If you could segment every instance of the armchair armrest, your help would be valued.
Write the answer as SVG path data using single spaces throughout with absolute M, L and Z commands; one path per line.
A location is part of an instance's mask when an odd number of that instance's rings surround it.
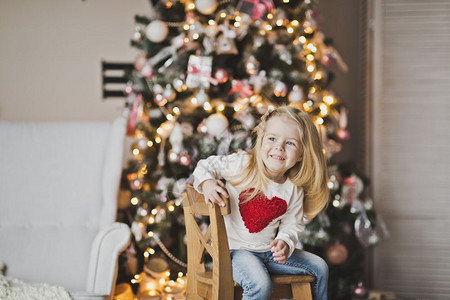
M 97 235 L 93 243 L 90 258 L 89 270 L 87 282 L 87 291 L 92 293 L 99 294 L 110 295 L 113 291 L 113 285 L 116 279 L 118 270 L 117 267 L 119 254 L 129 245 L 131 236 L 130 229 L 127 224 L 115 222 L 101 230 Z

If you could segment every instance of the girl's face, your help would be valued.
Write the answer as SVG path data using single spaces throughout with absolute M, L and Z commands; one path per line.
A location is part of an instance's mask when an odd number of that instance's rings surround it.
M 302 151 L 300 131 L 296 122 L 289 118 L 281 116 L 274 116 L 267 121 L 264 135 L 262 140 L 261 151 L 261 157 L 269 173 L 270 180 L 280 183 L 283 183 L 286 179 L 286 172 L 295 165 L 301 158 Z

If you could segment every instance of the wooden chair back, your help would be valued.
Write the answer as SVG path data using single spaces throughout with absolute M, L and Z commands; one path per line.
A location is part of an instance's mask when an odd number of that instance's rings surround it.
M 193 187 L 188 185 L 183 196 L 183 205 L 186 229 L 188 258 L 186 300 L 204 299 L 223 300 L 242 299 L 242 288 L 232 280 L 232 268 L 227 235 L 223 216 L 230 214 L 229 198 L 222 198 L 226 204 L 223 208 L 216 205 L 211 207 L 205 203 L 203 195 L 197 192 Z M 296 300 L 312 300 L 310 284 L 315 278 L 311 276 L 302 275 L 296 276 L 283 275 L 281 276 L 272 276 L 272 281 L 274 285 L 274 290 L 272 294 L 272 299 L 289 298 Z M 202 229 L 197 220 L 199 216 L 209 217 L 209 226 Z M 205 254 L 211 258 L 210 262 L 205 259 Z

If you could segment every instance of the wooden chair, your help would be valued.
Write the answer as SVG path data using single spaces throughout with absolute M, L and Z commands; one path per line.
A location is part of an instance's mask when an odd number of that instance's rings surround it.
M 242 288 L 232 280 L 232 273 L 231 260 L 227 236 L 223 216 L 231 213 L 230 212 L 229 200 L 224 198 L 226 206 L 222 207 L 216 205 L 212 208 L 205 204 L 203 195 L 199 193 L 191 186 L 187 186 L 186 191 L 183 195 L 183 206 L 185 219 L 187 239 L 188 262 L 187 273 L 187 287 L 186 296 L 187 300 L 207 299 L 220 300 L 242 299 Z M 310 283 L 316 279 L 313 276 L 301 275 L 292 276 L 288 275 L 271 276 L 274 287 L 272 295 L 272 299 L 288 298 L 294 298 L 294 300 L 303 300 L 312 299 Z M 195 216 L 209 216 L 209 225 L 205 234 L 199 226 Z M 212 269 L 205 266 L 205 256 L 206 252 L 211 257 L 212 263 Z

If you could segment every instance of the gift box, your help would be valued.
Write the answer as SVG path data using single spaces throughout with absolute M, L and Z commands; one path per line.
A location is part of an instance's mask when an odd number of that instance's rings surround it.
M 266 15 L 274 8 L 274 4 L 272 0 L 240 0 L 238 4 L 237 9 L 241 12 L 245 13 L 249 15 L 254 19 L 266 19 Z
M 209 87 L 211 79 L 212 65 L 212 57 L 206 56 L 190 55 L 189 57 L 187 69 L 186 86 L 189 88 L 196 88 L 201 86 L 205 88 Z

